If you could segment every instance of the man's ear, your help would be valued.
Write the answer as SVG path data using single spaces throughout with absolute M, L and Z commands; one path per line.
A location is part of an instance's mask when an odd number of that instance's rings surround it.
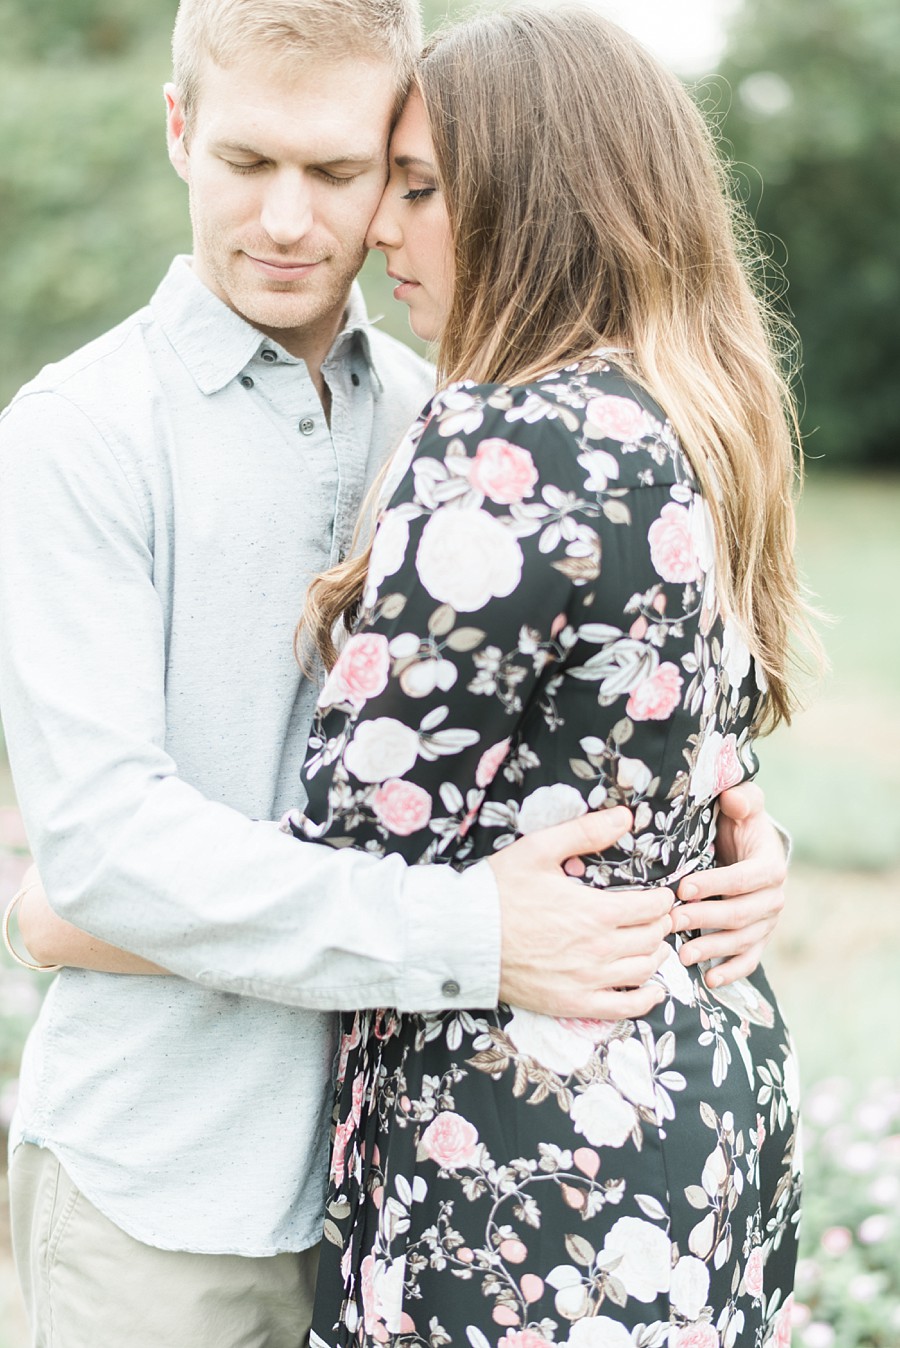
M 179 176 L 185 181 L 189 181 L 189 167 L 185 141 L 185 119 L 181 99 L 174 84 L 168 82 L 164 87 L 164 94 L 166 105 L 166 133 L 169 159 Z

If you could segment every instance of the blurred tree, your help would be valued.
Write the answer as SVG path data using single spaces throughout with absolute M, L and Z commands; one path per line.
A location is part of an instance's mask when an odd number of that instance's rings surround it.
M 162 86 L 169 73 L 168 43 L 176 0 L 150 5 L 137 0 L 0 0 L 0 28 L 4 33 L 0 73 L 0 250 L 4 280 L 0 289 L 0 405 L 47 361 L 57 359 L 146 302 L 174 252 L 190 248 L 185 189 L 169 166 L 165 153 Z
M 722 72 L 733 93 L 723 121 L 724 137 L 732 143 L 750 207 L 763 231 L 783 243 L 788 299 L 803 345 L 804 426 L 809 457 L 834 465 L 867 463 L 896 466 L 900 461 L 900 167 L 900 5 L 894 0 L 747 0 L 733 22 Z
M 146 40 L 166 31 L 174 17 L 177 0 L 165 0 L 148 7 L 146 0 L 42 0 L 37 4 L 21 0 L 0 0 L 0 29 L 4 36 L 4 61 L 35 60 L 60 64 L 99 58 L 114 59 L 133 51 Z

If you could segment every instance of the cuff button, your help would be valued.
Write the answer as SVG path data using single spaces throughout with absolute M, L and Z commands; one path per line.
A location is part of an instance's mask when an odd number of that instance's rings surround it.
M 459 983 L 454 980 L 446 980 L 442 985 L 441 992 L 446 998 L 451 998 L 459 996 L 461 989 Z

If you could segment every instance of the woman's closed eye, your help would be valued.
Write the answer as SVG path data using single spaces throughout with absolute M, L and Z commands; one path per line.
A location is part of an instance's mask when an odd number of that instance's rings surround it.
M 423 187 L 421 188 L 410 188 L 406 193 L 402 195 L 401 199 L 405 201 L 416 201 L 432 196 L 437 189 L 434 187 Z

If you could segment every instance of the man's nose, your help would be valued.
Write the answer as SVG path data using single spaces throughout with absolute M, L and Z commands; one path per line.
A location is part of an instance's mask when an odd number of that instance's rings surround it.
M 260 219 L 263 228 L 274 243 L 283 246 L 290 246 L 310 232 L 313 224 L 312 196 L 309 183 L 301 173 L 291 171 L 276 174 L 268 184 L 263 202 Z

